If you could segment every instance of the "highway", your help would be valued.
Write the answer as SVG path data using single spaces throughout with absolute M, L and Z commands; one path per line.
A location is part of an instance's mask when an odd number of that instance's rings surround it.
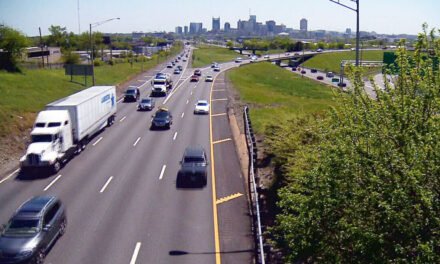
M 187 62 L 178 62 L 185 70 L 178 75 L 172 73 L 173 69 L 159 68 L 149 72 L 143 80 L 135 80 L 129 84 L 140 87 L 142 96 L 149 96 L 151 88 L 150 81 L 153 74 L 158 71 L 170 73 L 174 82 L 174 87 L 168 97 L 156 98 L 156 106 L 164 105 L 173 113 L 173 124 L 170 130 L 156 131 L 149 130 L 152 112 L 136 112 L 137 103 L 119 102 L 116 123 L 95 136 L 90 142 L 84 152 L 74 158 L 57 174 L 40 178 L 32 178 L 15 174 L 0 183 L 0 199 L 2 206 L 0 213 L 0 223 L 6 223 L 13 213 L 21 204 L 32 196 L 45 194 L 58 196 L 66 206 L 68 223 L 66 233 L 53 247 L 46 257 L 46 263 L 131 263 L 251 263 L 253 250 L 249 215 L 245 188 L 246 184 L 241 171 L 231 134 L 226 111 L 227 91 L 216 86 L 223 83 L 223 74 L 213 83 L 204 82 L 204 77 L 209 73 L 216 78 L 219 74 L 208 68 L 202 69 L 202 77 L 199 82 L 188 82 L 193 70 L 188 67 Z M 210 165 L 207 187 L 199 189 L 176 189 L 176 178 L 184 149 L 190 145 L 201 145 L 207 152 Z M 194 104 L 200 99 L 211 100 L 211 115 L 193 115 Z M 238 65 L 231 62 L 220 64 L 222 71 Z

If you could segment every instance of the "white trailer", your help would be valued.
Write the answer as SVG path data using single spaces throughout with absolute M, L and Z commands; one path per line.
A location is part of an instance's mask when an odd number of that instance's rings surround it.
M 55 173 L 60 169 L 62 164 L 66 162 L 75 154 L 79 154 L 86 146 L 90 138 L 95 134 L 107 126 L 113 124 L 115 117 L 117 108 L 116 97 L 116 90 L 114 86 L 94 86 L 49 104 L 38 115 L 31 133 L 31 143 L 28 147 L 26 153 L 20 160 L 21 169 L 51 167 Z

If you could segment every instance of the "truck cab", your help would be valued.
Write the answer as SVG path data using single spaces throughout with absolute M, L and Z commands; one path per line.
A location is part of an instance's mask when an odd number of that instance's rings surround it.
M 36 120 L 33 128 L 31 132 L 31 142 L 28 147 L 26 153 L 20 160 L 20 162 L 22 169 L 34 168 L 51 167 L 56 172 L 61 168 L 62 158 L 66 152 L 70 150 L 73 142 L 72 130 L 70 116 L 67 110 L 47 110 L 39 113 Z
M 171 77 L 167 74 L 162 73 L 158 73 L 155 77 L 152 82 L 152 95 L 166 95 L 167 91 L 172 88 L 172 82 Z

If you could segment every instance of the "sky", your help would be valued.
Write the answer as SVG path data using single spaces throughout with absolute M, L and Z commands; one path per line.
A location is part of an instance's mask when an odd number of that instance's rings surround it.
M 157 31 L 174 31 L 176 26 L 185 26 L 192 22 L 202 22 L 204 27 L 211 31 L 212 25 L 212 17 L 220 17 L 222 29 L 225 22 L 229 22 L 236 29 L 238 20 L 248 20 L 249 14 L 256 15 L 258 23 L 273 20 L 290 28 L 299 29 L 299 22 L 301 18 L 307 18 L 309 30 L 316 30 L 320 29 L 344 32 L 347 27 L 355 31 L 356 25 L 356 13 L 340 6 L 328 0 L 190 0 L 127 0 L 123 1 L 109 0 L 0 0 L 0 23 L 19 30 L 28 36 L 37 36 L 39 26 L 44 36 L 48 34 L 48 28 L 52 25 L 59 25 L 75 33 L 87 31 L 90 24 L 117 17 L 121 18 L 94 27 L 93 30 L 108 33 L 130 33 L 134 31 L 152 32 Z M 360 0 L 360 30 L 389 34 L 416 34 L 422 31 L 422 23 L 427 22 L 430 28 L 440 28 L 440 0 Z M 342 3 L 355 7 L 353 0 L 338 0 Z

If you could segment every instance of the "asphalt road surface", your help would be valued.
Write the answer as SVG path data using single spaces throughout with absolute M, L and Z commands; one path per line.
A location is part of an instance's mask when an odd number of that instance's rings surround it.
M 244 180 L 231 136 L 226 111 L 227 96 L 221 88 L 222 78 L 213 83 L 204 82 L 204 78 L 208 73 L 216 78 L 218 73 L 209 68 L 202 69 L 202 77 L 199 82 L 188 82 L 193 70 L 188 68 L 187 62 L 178 62 L 185 70 L 178 75 L 172 73 L 172 69 L 155 69 L 159 71 L 171 73 L 175 86 L 166 97 L 156 98 L 156 108 L 163 104 L 173 113 L 173 124 L 170 130 L 150 131 L 151 115 L 155 112 L 136 112 L 137 103 L 119 102 L 116 123 L 95 136 L 84 152 L 74 158 L 57 174 L 40 178 L 31 178 L 18 174 L 14 174 L 0 182 L 0 223 L 5 223 L 19 206 L 32 196 L 45 194 L 58 196 L 66 206 L 68 222 L 66 233 L 51 249 L 44 263 L 91 263 L 95 264 L 106 263 L 251 263 L 253 255 L 253 246 Z M 207 152 L 210 163 L 207 187 L 195 189 L 176 189 L 176 178 L 184 149 L 190 145 L 202 145 Z M 193 115 L 194 105 L 198 99 L 211 100 L 211 115 Z M 147 75 L 143 80 L 134 80 L 130 85 L 141 87 L 141 96 L 150 95 L 152 76 Z M 232 62 L 220 64 L 222 71 L 238 65 Z

